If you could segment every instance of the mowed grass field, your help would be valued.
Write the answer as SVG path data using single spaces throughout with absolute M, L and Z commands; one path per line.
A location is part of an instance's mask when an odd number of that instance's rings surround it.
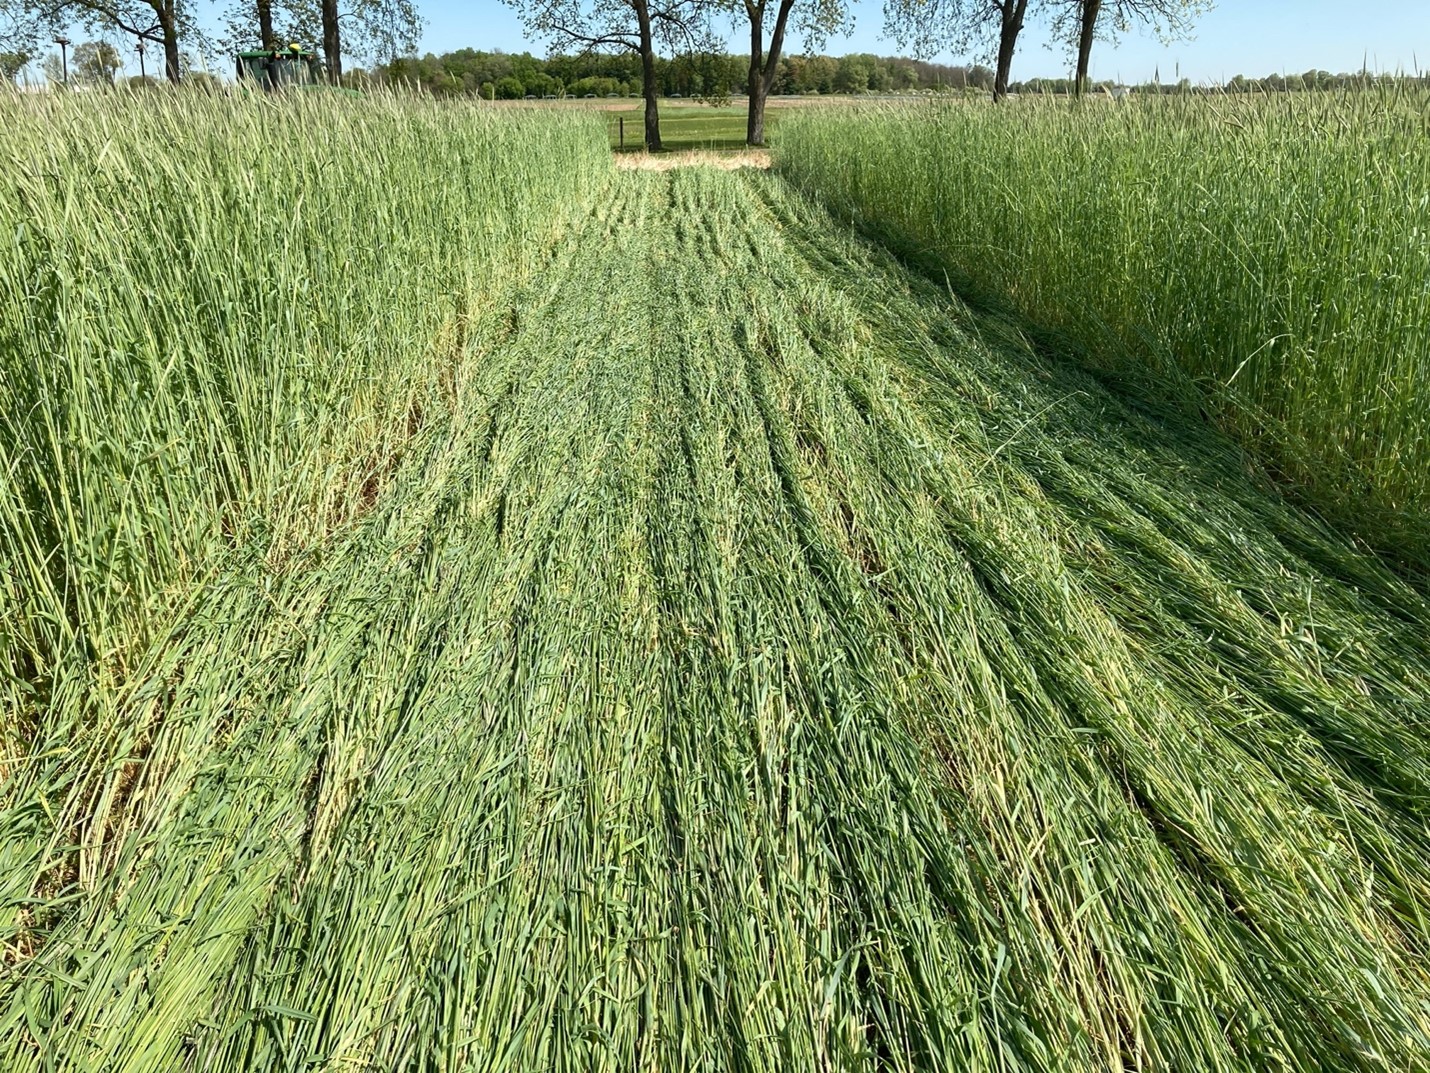
M 659 110 L 663 148 L 674 151 L 705 150 L 718 151 L 741 150 L 746 144 L 747 114 L 745 108 L 738 106 L 682 105 L 663 101 Z M 644 109 L 635 101 L 634 106 L 617 111 L 605 112 L 612 149 L 622 148 L 621 123 L 624 123 L 624 148 L 629 151 L 644 151 Z M 778 121 L 789 109 L 781 109 L 776 103 L 767 110 L 767 137 L 771 136 Z
M 676 152 L 701 151 L 740 151 L 746 149 L 747 102 L 739 98 L 724 106 L 666 98 L 661 101 L 659 111 L 663 149 Z M 604 113 L 608 122 L 608 132 L 612 148 L 636 152 L 644 151 L 643 134 L 644 111 L 641 101 L 629 101 L 623 104 L 609 100 L 583 100 L 546 105 L 570 110 L 586 108 Z M 768 100 L 766 108 L 766 141 L 771 144 L 778 136 L 778 126 L 785 117 L 798 113 L 818 113 L 829 108 L 852 114 L 888 105 L 879 99 L 841 96 L 813 97 L 773 97 Z M 622 147 L 620 123 L 624 122 L 624 143 Z
M 680 98 L 662 98 L 658 110 L 664 150 L 674 152 L 705 151 L 724 152 L 745 150 L 748 112 L 742 99 L 726 105 L 707 104 Z M 644 153 L 644 104 L 639 99 L 572 98 L 553 101 L 520 102 L 497 102 L 496 107 L 501 110 L 531 112 L 591 113 L 605 120 L 611 150 Z M 771 137 L 781 118 L 796 110 L 824 107 L 852 107 L 850 98 L 808 99 L 772 98 L 767 105 L 766 122 L 767 139 Z
M 1278 495 L 1235 443 L 1182 405 L 1109 383 L 1051 346 L 1016 313 L 963 303 L 940 272 L 915 271 L 775 172 L 614 169 L 602 117 L 398 99 L 78 96 L 0 101 L 9 141 L 0 165 L 0 686 L 5 718 L 0 745 L 0 1068 L 64 1070 L 1419 1070 L 1430 1052 L 1430 614 L 1425 584 Z
M 740 97 L 725 105 L 705 103 L 692 98 L 662 98 L 659 105 L 663 150 L 674 152 L 706 151 L 726 152 L 746 150 L 747 102 Z M 558 100 L 496 102 L 496 108 L 514 111 L 592 112 L 606 119 L 611 149 L 632 152 L 644 152 L 644 104 L 640 99 L 566 98 Z M 879 106 L 879 99 L 843 96 L 771 97 L 766 105 L 766 141 L 774 137 L 780 119 L 796 112 L 838 109 L 853 111 Z

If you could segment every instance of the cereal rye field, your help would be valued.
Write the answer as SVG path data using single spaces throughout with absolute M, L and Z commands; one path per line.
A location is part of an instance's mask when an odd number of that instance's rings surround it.
M 613 170 L 600 121 L 383 99 L 297 102 L 0 102 L 12 140 L 0 162 L 0 443 L 4 737 L 0 739 L 1 1067 L 7 1070 L 1425 1070 L 1430 1052 L 1430 617 L 1425 588 L 1273 492 L 1232 443 L 1193 415 L 1127 394 L 1034 343 L 1016 318 L 974 310 L 763 169 Z

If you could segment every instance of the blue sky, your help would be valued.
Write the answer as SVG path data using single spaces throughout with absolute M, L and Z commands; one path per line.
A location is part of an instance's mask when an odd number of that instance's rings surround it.
M 1200 18 L 1194 39 L 1164 47 L 1152 37 L 1133 32 L 1116 47 L 1101 43 L 1093 50 L 1092 77 L 1137 82 L 1149 80 L 1157 69 L 1165 81 L 1174 79 L 1177 71 L 1196 82 L 1221 82 L 1237 73 L 1258 76 L 1273 72 L 1299 72 L 1312 68 L 1336 72 L 1360 69 L 1364 57 L 1377 70 L 1430 69 L 1430 0 L 1384 0 L 1372 5 L 1353 4 L 1344 0 L 1223 0 Z M 428 25 L 422 41 L 422 51 L 441 52 L 463 47 L 546 53 L 545 43 L 525 39 L 519 20 L 501 0 L 418 0 Z M 855 28 L 849 36 L 829 40 L 823 51 L 835 54 L 854 51 L 893 55 L 900 50 L 882 36 L 882 0 L 855 0 Z M 1065 50 L 1051 48 L 1045 27 L 1030 22 L 1014 63 L 1014 78 L 1065 75 L 1069 66 Z M 936 59 L 961 61 L 969 57 L 943 55 Z M 800 51 L 801 43 L 795 39 L 792 51 Z

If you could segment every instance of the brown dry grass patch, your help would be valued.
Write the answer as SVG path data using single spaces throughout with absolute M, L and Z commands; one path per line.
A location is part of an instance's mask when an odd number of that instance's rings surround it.
M 771 165 L 771 157 L 767 150 L 756 149 L 733 152 L 721 152 L 705 150 L 693 150 L 675 153 L 618 153 L 615 157 L 616 167 L 629 170 L 664 171 L 687 167 L 711 167 L 724 170 L 747 168 L 768 169 Z

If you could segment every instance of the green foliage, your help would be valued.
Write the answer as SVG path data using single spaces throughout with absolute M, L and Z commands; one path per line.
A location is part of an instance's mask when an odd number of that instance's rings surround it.
M 1120 369 L 1144 367 L 1167 385 L 1192 380 L 1219 420 L 1317 504 L 1396 553 L 1430 562 L 1430 289 L 1430 159 L 1424 90 L 1404 89 L 1339 96 L 1177 97 L 1075 107 L 1033 101 L 1009 113 L 966 107 L 801 116 L 781 127 L 781 167 L 791 179 L 839 209 L 928 252 L 966 284 L 1079 345 L 1090 363 Z
M 160 70 L 167 66 L 166 55 L 175 61 L 173 70 L 165 72 L 171 81 L 177 82 L 181 76 L 179 53 L 183 44 L 199 35 L 200 5 L 192 0 L 26 0 L 0 0 L 0 43 L 19 42 L 21 47 L 31 47 L 78 26 L 105 39 L 132 40 L 142 33 L 158 46 Z M 90 83 L 113 82 L 105 73 L 113 68 L 105 49 L 114 52 L 113 45 L 96 43 L 95 47 L 101 52 L 90 73 Z M 58 85 L 64 79 L 51 71 L 48 59 L 45 63 L 47 81 Z
M 1121 37 L 1135 28 L 1149 32 L 1164 44 L 1191 37 L 1198 18 L 1212 8 L 1212 0 L 1045 0 L 1050 14 L 1050 31 L 1054 40 L 1062 42 L 1076 61 L 1078 53 L 1080 32 L 1090 12 L 1094 17 L 1092 39 L 1116 44 Z
M 79 84 L 111 86 L 123 64 L 117 49 L 107 41 L 88 41 L 76 46 L 71 60 L 73 81 Z
M 587 78 L 580 79 L 566 87 L 565 91 L 568 96 L 579 98 L 583 98 L 589 95 L 603 97 L 609 92 L 614 92 L 619 84 L 610 79 Z
M 343 6 L 340 14 L 341 44 L 344 57 L 354 57 L 366 62 L 382 64 L 409 53 L 417 47 L 424 21 L 414 0 L 353 0 Z M 270 0 L 269 8 L 280 47 L 294 41 L 307 46 L 318 46 L 323 40 L 321 0 Z M 257 5 L 253 0 L 233 0 L 220 14 L 218 42 L 227 53 L 258 47 L 261 43 Z
M 632 53 L 559 55 L 540 60 L 527 53 L 514 54 L 463 49 L 437 56 L 402 57 L 378 68 L 373 75 L 389 82 L 418 85 L 437 95 L 486 95 L 481 86 L 511 78 L 522 84 L 523 92 L 542 97 L 548 93 L 640 95 L 642 83 L 639 58 Z M 787 95 L 959 89 L 969 86 L 991 88 L 994 74 L 986 67 L 949 66 L 894 57 L 854 54 L 840 58 L 799 55 L 781 57 L 772 92 Z M 713 53 L 681 53 L 671 58 L 657 57 L 655 67 L 662 94 L 715 99 L 745 91 L 749 67 L 748 56 Z
M 19 83 L 20 76 L 32 58 L 29 52 L 22 50 L 0 51 L 0 81 L 15 85 Z
M 947 52 L 963 54 L 976 53 L 990 60 L 997 56 L 1000 32 L 1005 21 L 1013 21 L 1014 13 L 1026 13 L 1029 0 L 886 0 L 883 11 L 885 35 L 903 48 L 910 48 L 918 57 Z M 1037 12 L 1054 0 L 1033 0 L 1032 11 Z

